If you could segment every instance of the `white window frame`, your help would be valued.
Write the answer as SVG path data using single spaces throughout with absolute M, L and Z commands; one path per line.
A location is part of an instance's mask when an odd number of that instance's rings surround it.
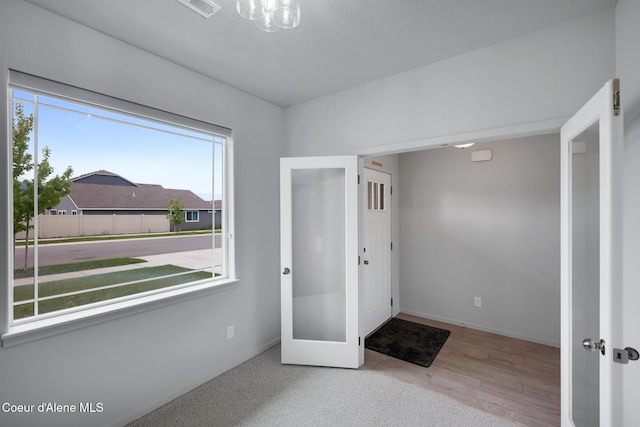
M 185 213 L 185 222 L 191 223 L 198 222 L 199 222 L 199 211 L 197 210 L 186 210 Z M 188 214 L 191 213 L 191 214 L 195 213 L 197 217 L 197 219 L 193 219 L 193 215 L 192 214 L 192 219 L 188 219 Z
M 65 99 L 71 102 L 115 110 L 122 113 L 168 123 L 190 129 L 196 129 L 217 135 L 225 140 L 222 146 L 222 190 L 225 202 L 222 217 L 222 249 L 224 254 L 223 271 L 221 277 L 172 287 L 90 304 L 71 312 L 54 313 L 30 320 L 8 321 L 0 331 L 2 347 L 8 347 L 55 335 L 70 330 L 81 328 L 130 315 L 135 313 L 197 297 L 203 293 L 208 293 L 224 291 L 234 286 L 237 281 L 235 267 L 233 172 L 233 133 L 231 129 L 219 126 L 97 93 L 9 69 L 7 125 L 7 140 L 12 141 L 13 105 L 11 101 L 12 89 L 24 90 L 33 93 Z M 8 292 L 4 291 L 0 292 L 0 303 L 11 320 L 13 311 L 13 249 L 9 241 L 3 250 L 7 255 L 4 277 Z M 8 214 L 3 225 L 6 230 L 12 230 L 13 204 L 11 191 L 7 191 L 4 200 L 5 208 Z M 12 164 L 10 152 L 12 144 L 6 144 L 4 179 L 9 179 Z

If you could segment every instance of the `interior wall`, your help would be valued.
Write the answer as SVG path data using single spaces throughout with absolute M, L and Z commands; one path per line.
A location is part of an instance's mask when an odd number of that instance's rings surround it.
M 486 130 L 570 117 L 614 74 L 614 10 L 606 10 L 587 17 L 483 48 L 457 57 L 291 107 L 285 109 L 285 153 L 291 156 L 372 153 L 376 148 L 456 134 L 479 132 Z M 475 314 L 471 321 L 480 328 L 496 329 L 552 344 L 559 343 L 559 295 L 557 285 L 549 285 L 542 294 L 549 298 L 549 306 L 541 314 L 521 303 L 526 318 L 541 317 L 529 326 L 520 321 L 516 329 L 504 326 L 508 322 L 489 317 L 486 308 Z M 397 199 L 409 202 L 411 195 L 406 193 L 404 167 L 399 164 L 401 185 L 396 186 Z M 399 294 L 400 310 L 411 309 L 409 295 Z M 445 315 L 451 318 L 464 318 L 462 311 Z M 400 291 L 406 286 L 402 277 L 403 265 L 400 264 Z M 400 228 L 398 243 L 403 248 L 404 234 Z M 490 296 L 486 303 L 498 303 L 501 298 Z M 455 293 L 460 284 L 453 283 L 451 292 Z M 401 260 L 406 254 L 401 248 L 398 252 Z M 457 297 L 453 304 L 466 300 Z M 559 274 L 549 283 L 559 280 Z M 420 307 L 422 313 L 430 311 Z
M 630 346 L 640 350 L 640 335 L 637 330 L 640 323 L 640 313 L 637 308 L 640 301 L 640 240 L 640 193 L 637 186 L 640 181 L 640 57 L 638 53 L 637 42 L 640 38 L 640 2 L 633 0 L 619 0 L 616 9 L 615 21 L 616 41 L 616 74 L 621 80 L 621 93 L 625 125 L 623 184 L 623 309 L 624 314 L 622 347 Z M 640 382 L 640 360 L 617 366 L 623 379 L 624 388 L 622 395 L 625 426 L 635 425 L 640 418 L 640 393 L 637 386 Z
M 402 184 L 400 207 L 400 299 L 403 312 L 552 345 L 560 346 L 560 239 L 560 163 L 559 134 L 479 144 L 467 149 L 443 148 L 400 154 L 400 176 Z M 486 162 L 471 162 L 471 152 L 492 149 L 493 159 Z M 481 297 L 481 307 L 474 307 L 474 297 Z
M 70 21 L 18 0 L 0 1 L 0 75 L 5 84 L 0 85 L 0 99 L 7 99 L 7 70 L 11 68 L 224 126 L 234 129 L 236 249 L 238 283 L 225 292 L 199 294 L 197 298 L 13 347 L 0 349 L 0 402 L 27 404 L 45 402 L 76 405 L 80 402 L 102 403 L 104 411 L 92 414 L 11 414 L 0 412 L 0 425 L 94 426 L 122 425 L 233 367 L 278 342 L 280 335 L 280 297 L 278 241 L 279 205 L 279 158 L 282 154 L 284 114 L 282 109 Z M 9 178 L 8 138 L 3 136 L 1 191 L 5 196 Z M 1 277 L 7 277 L 9 253 L 6 244 L 0 247 Z M 5 236 L 11 233 L 6 211 L 0 217 Z M 235 338 L 227 341 L 226 332 L 229 325 L 235 325 Z M 0 106 L 0 117 L 11 117 L 5 101 Z M 0 133 L 9 136 L 6 120 L 0 120 Z M 6 328 L 6 314 L 0 326 Z M 1 287 L 6 298 L 6 285 Z
M 470 52 L 456 57 L 285 109 L 287 155 L 311 155 L 363 153 L 374 154 L 370 149 L 410 141 L 570 117 L 614 74 L 614 11 L 610 9 L 583 18 Z

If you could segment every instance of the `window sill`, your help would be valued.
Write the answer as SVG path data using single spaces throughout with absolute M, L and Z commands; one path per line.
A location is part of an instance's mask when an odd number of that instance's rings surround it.
M 7 348 L 94 325 L 185 301 L 206 294 L 221 292 L 234 288 L 238 281 L 237 279 L 227 279 L 229 280 L 210 282 L 118 302 L 71 313 L 12 326 L 7 333 L 3 334 L 1 338 L 3 348 Z

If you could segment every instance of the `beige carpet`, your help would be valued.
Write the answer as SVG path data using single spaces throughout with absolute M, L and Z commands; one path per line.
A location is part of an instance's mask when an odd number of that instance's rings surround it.
M 458 427 L 499 426 L 512 426 L 516 425 L 479 410 L 466 406 L 437 393 L 428 391 L 372 371 L 284 365 L 280 364 L 280 345 L 265 352 L 130 424 L 131 427 L 196 426 L 454 426 Z

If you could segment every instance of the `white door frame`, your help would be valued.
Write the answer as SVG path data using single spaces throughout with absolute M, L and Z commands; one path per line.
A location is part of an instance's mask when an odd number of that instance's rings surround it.
M 507 127 L 487 129 L 455 134 L 397 142 L 385 145 L 357 150 L 356 154 L 363 156 L 380 156 L 450 146 L 471 142 L 482 142 L 511 139 L 532 136 L 559 133 L 562 127 L 572 117 L 561 117 L 555 119 L 524 123 Z M 616 425 L 622 425 L 622 396 L 618 390 L 614 390 L 614 395 L 612 399 L 612 414 Z M 613 274 L 619 276 L 614 279 L 621 283 L 622 268 L 619 264 L 613 270 Z M 622 375 L 619 369 L 615 369 L 613 373 L 614 381 L 621 382 Z M 612 195 L 616 199 L 620 197 L 617 192 L 621 184 L 614 181 L 613 185 L 616 192 Z M 616 132 L 622 133 L 621 126 L 616 126 Z M 613 332 L 615 336 L 619 336 L 622 332 L 618 330 Z M 622 229 L 616 229 L 615 233 L 620 234 Z M 620 214 L 616 212 L 616 216 L 619 220 Z M 615 175 L 614 180 L 621 179 Z M 616 263 L 622 258 L 618 257 Z
M 605 427 L 621 425 L 621 407 L 617 402 L 622 401 L 618 391 L 621 386 L 618 368 L 614 366 L 612 355 L 614 347 L 620 347 L 622 306 L 620 297 L 622 268 L 621 263 L 621 181 L 622 113 L 615 117 L 613 108 L 614 84 L 613 80 L 606 83 L 561 129 L 561 339 L 561 426 L 572 426 L 572 360 L 573 344 L 586 338 L 603 339 L 605 343 L 605 355 L 599 358 L 600 416 L 599 426 Z M 600 276 L 600 337 L 580 337 L 572 335 L 572 229 L 571 182 L 572 160 L 572 141 L 591 125 L 599 121 L 599 168 Z

